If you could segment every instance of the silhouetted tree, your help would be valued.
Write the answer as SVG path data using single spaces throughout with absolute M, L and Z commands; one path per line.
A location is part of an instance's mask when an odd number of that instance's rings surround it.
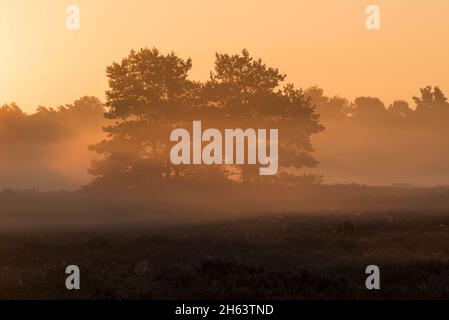
M 354 100 L 353 109 L 353 115 L 355 118 L 359 118 L 371 119 L 382 120 L 381 118 L 385 117 L 386 113 L 386 109 L 384 104 L 379 98 L 373 97 L 358 97 Z M 363 121 L 362 119 L 359 121 Z
M 336 96 L 332 97 L 328 97 L 324 95 L 324 90 L 316 86 L 314 86 L 305 90 L 305 95 L 309 97 L 311 102 L 316 108 L 317 112 L 320 114 L 320 118 L 323 119 L 335 121 L 339 121 L 343 120 L 348 112 L 350 112 L 350 104 L 347 99 Z
M 297 175 L 296 170 L 305 166 L 314 166 L 318 162 L 310 155 L 313 150 L 310 140 L 310 135 L 324 130 L 319 123 L 319 117 L 302 90 L 295 89 L 290 83 L 280 89 L 280 84 L 286 77 L 275 68 L 268 67 L 259 59 L 253 59 L 245 49 L 240 55 L 217 54 L 214 72 L 206 83 L 202 84 L 188 80 L 188 73 L 192 64 L 190 59 L 184 60 L 173 54 L 163 55 L 156 49 L 142 49 L 137 52 L 133 51 L 120 63 L 115 63 L 106 69 L 110 88 L 107 92 L 107 118 L 115 120 L 115 124 L 105 128 L 109 138 L 90 148 L 103 155 L 104 159 L 93 164 L 91 171 L 99 181 L 116 185 L 137 186 L 164 180 L 207 181 L 233 178 L 237 172 L 240 178 L 232 180 L 249 181 L 259 178 L 257 166 L 240 166 L 236 167 L 214 166 L 173 166 L 169 161 L 169 133 L 175 127 L 191 127 L 191 120 L 202 120 L 205 127 L 224 128 L 279 128 L 281 133 L 279 150 L 281 170 L 290 169 L 290 174 Z
M 446 98 L 444 94 L 439 87 L 435 86 L 432 92 L 432 86 L 427 86 L 424 88 L 420 89 L 421 97 L 413 97 L 416 104 L 416 111 L 419 112 L 423 111 L 436 110 L 449 107 L 449 105 Z
M 399 119 L 405 119 L 409 117 L 413 114 L 413 110 L 409 107 L 409 105 L 406 101 L 400 100 L 396 100 L 391 104 L 387 110 L 394 118 Z
M 318 163 L 311 154 L 313 150 L 310 140 L 312 134 L 320 132 L 324 129 L 319 123 L 319 117 L 310 101 L 303 91 L 295 88 L 292 84 L 287 84 L 281 87 L 281 83 L 285 80 L 286 76 L 280 73 L 277 68 L 269 67 L 260 59 L 255 59 L 244 49 L 240 55 L 216 54 L 216 59 L 214 71 L 205 86 L 206 97 L 209 103 L 220 110 L 218 121 L 213 122 L 215 126 L 220 127 L 227 126 L 231 128 L 279 128 L 279 168 L 284 174 L 278 174 L 274 180 L 278 180 L 287 175 L 298 176 L 299 170 L 304 167 L 313 167 Z M 244 165 L 235 168 L 241 170 L 240 179 L 247 182 L 257 180 L 273 180 L 273 178 L 259 176 L 257 166 Z
M 168 180 L 174 173 L 175 168 L 169 164 L 169 149 L 168 139 L 170 131 L 176 124 L 180 125 L 187 120 L 183 117 L 189 109 L 193 106 L 194 96 L 199 85 L 187 79 L 188 73 L 192 66 L 191 59 L 184 60 L 171 53 L 163 56 L 157 49 L 142 49 L 138 51 L 133 51 L 119 63 L 115 62 L 107 68 L 107 76 L 109 80 L 109 89 L 106 93 L 107 118 L 116 122 L 105 128 L 109 138 L 89 148 L 105 156 L 103 160 L 94 162 L 90 172 L 94 175 L 100 177 L 116 185 L 123 184 L 127 186 L 143 185 L 162 180 Z

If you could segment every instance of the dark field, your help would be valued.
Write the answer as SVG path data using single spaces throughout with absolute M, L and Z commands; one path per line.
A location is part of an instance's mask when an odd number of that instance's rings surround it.
M 127 226 L 99 230 L 55 232 L 47 231 L 3 233 L 0 239 L 0 299 L 52 299 L 56 298 L 73 299 L 350 299 L 354 298 L 369 299 L 440 299 L 449 297 L 449 212 L 416 212 L 383 211 L 366 213 L 305 215 L 296 214 L 276 215 L 215 223 L 193 223 L 176 226 L 145 227 Z M 69 291 L 65 289 L 65 267 L 71 263 L 81 268 L 81 291 Z M 381 267 L 381 290 L 368 291 L 365 287 L 365 267 L 372 263 Z

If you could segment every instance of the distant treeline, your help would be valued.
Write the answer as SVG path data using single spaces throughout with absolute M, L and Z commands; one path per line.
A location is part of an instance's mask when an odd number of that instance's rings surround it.
M 34 114 L 26 114 L 14 103 L 0 107 L 0 188 L 29 189 L 34 188 L 46 190 L 53 189 L 75 189 L 86 183 L 91 179 L 87 172 L 87 168 L 95 155 L 87 150 L 87 145 L 95 142 L 103 137 L 102 127 L 106 122 L 104 118 L 104 106 L 98 98 L 92 97 L 83 97 L 71 104 L 54 108 L 38 107 Z
M 449 125 L 449 102 L 440 88 L 427 86 L 421 89 L 419 95 L 413 97 L 414 105 L 410 106 L 406 101 L 398 100 L 387 106 L 377 97 L 359 97 L 352 101 L 339 97 L 326 97 L 322 89 L 315 87 L 306 90 L 306 94 L 310 96 L 320 115 L 320 121 L 326 128 L 325 132 L 314 136 L 313 143 L 316 150 L 315 155 L 320 162 L 319 172 L 323 174 L 326 182 L 345 182 L 384 185 L 394 184 L 427 186 L 434 185 L 447 185 L 449 181 Z

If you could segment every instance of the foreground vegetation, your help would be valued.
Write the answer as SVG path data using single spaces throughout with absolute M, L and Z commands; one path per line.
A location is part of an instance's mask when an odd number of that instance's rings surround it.
M 216 223 L 195 223 L 178 226 L 127 226 L 100 230 L 61 232 L 44 231 L 3 233 L 0 239 L 0 299 L 50 299 L 54 298 L 75 299 L 228 299 L 232 298 L 253 299 L 342 299 L 354 298 L 397 299 L 410 298 L 437 299 L 449 296 L 449 214 L 442 212 L 391 212 L 301 215 L 295 214 L 273 215 Z M 81 268 L 81 290 L 74 292 L 65 290 L 65 266 L 75 264 Z M 381 267 L 381 291 L 369 291 L 365 289 L 365 269 L 370 263 Z

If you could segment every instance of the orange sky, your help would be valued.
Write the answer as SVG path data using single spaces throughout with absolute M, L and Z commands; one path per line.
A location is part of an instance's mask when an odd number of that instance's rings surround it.
M 193 57 L 192 79 L 205 80 L 212 69 L 215 51 L 235 53 L 246 47 L 253 55 L 262 57 L 268 64 L 276 66 L 289 76 L 287 80 L 302 88 L 318 84 L 330 95 L 336 94 L 350 98 L 361 95 L 378 96 L 388 103 L 397 98 L 412 98 L 424 84 L 439 85 L 449 93 L 449 0 L 380 0 L 372 1 L 350 0 L 283 0 L 273 1 L 251 0 L 202 1 L 198 0 L 72 0 L 0 0 L 0 103 L 16 101 L 25 111 L 33 111 L 37 105 L 52 106 L 71 102 L 83 95 L 95 95 L 103 99 L 107 84 L 104 68 L 113 61 L 125 56 L 130 49 L 155 46 L 164 51 L 174 50 L 180 57 Z M 65 28 L 65 7 L 71 3 L 79 5 L 81 12 L 81 31 L 70 31 Z M 365 27 L 365 9 L 368 4 L 378 4 L 381 10 L 381 31 L 368 31 Z

